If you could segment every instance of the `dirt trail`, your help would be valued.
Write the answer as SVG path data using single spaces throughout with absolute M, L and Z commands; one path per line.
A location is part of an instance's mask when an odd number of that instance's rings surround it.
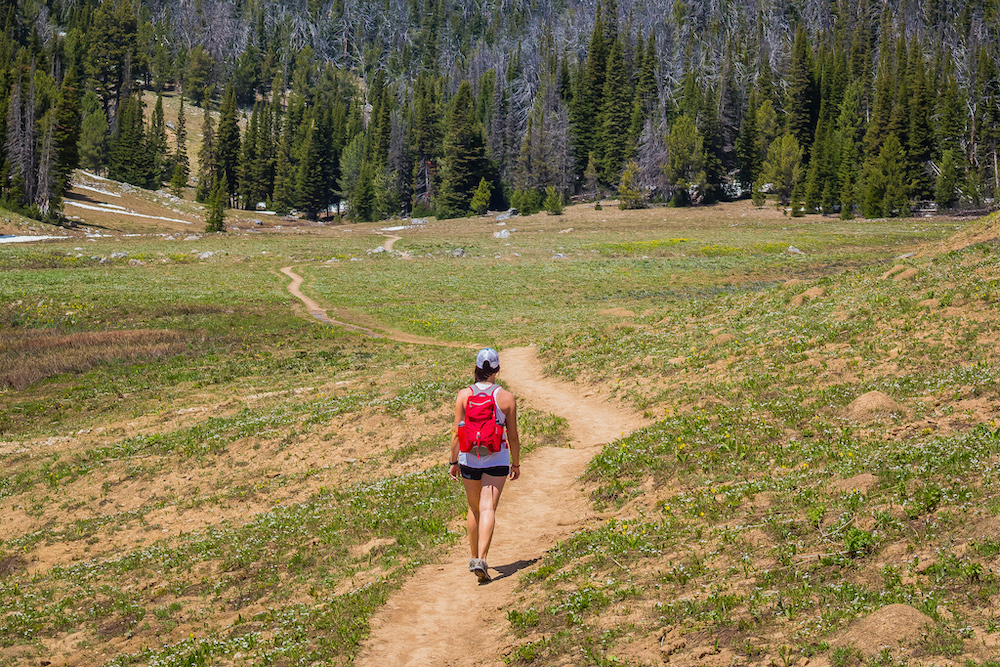
M 395 242 L 400 240 L 403 238 L 395 235 L 385 234 L 387 239 L 383 246 L 387 252 L 392 252 Z
M 541 558 L 546 550 L 581 527 L 594 516 L 577 480 L 601 445 L 643 425 L 642 418 L 600 399 L 582 396 L 575 386 L 544 377 L 533 348 L 512 348 L 501 352 L 501 377 L 522 403 L 567 418 L 573 448 L 538 448 L 523 460 L 521 479 L 506 484 L 497 516 L 497 526 L 489 558 L 493 582 L 482 586 L 468 570 L 468 547 L 464 541 L 451 550 L 443 562 L 424 565 L 389 601 L 372 622 L 372 633 L 358 657 L 357 665 L 421 667 L 503 665 L 504 631 L 508 625 L 503 607 L 512 597 L 517 581 L 516 573 Z
M 441 562 L 424 565 L 392 596 L 371 622 L 371 634 L 362 646 L 355 664 L 365 667 L 444 667 L 503 665 L 507 623 L 503 605 L 511 600 L 517 583 L 516 573 L 540 559 L 548 549 L 594 518 L 586 497 L 581 491 L 579 480 L 587 464 L 603 444 L 646 424 L 642 417 L 602 399 L 583 395 L 575 386 L 545 377 L 533 347 L 505 349 L 501 354 L 501 377 L 521 403 L 565 418 L 569 423 L 570 448 L 540 447 L 522 460 L 522 478 L 506 485 L 498 511 L 496 530 L 489 557 L 493 582 L 481 586 L 468 569 L 469 552 L 465 540 L 451 549 Z M 379 332 L 330 319 L 322 308 L 299 292 L 302 279 L 288 266 L 281 271 L 293 280 L 287 289 L 304 303 L 315 319 L 400 341 L 459 347 L 479 347 L 431 340 L 389 331 Z
M 304 279 L 294 272 L 294 267 L 289 266 L 279 269 L 282 273 L 289 277 L 292 281 L 287 288 L 289 292 L 303 303 L 311 316 L 324 323 L 357 331 L 373 337 L 379 337 L 406 343 L 461 348 L 477 349 L 481 346 L 453 342 L 441 341 L 397 331 L 381 330 L 376 330 L 340 320 L 331 318 L 324 309 L 313 300 L 302 293 L 300 288 Z M 392 240 L 386 243 L 391 245 Z

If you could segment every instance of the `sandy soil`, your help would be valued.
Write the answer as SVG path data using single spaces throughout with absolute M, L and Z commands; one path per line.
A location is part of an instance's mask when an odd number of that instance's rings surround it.
M 538 561 L 547 549 L 585 525 L 594 515 L 578 481 L 590 459 L 599 452 L 602 445 L 647 423 L 640 416 L 601 399 L 585 396 L 573 385 L 545 378 L 533 347 L 505 349 L 501 354 L 501 376 L 521 403 L 565 418 L 569 423 L 570 448 L 540 448 L 523 460 L 521 478 L 506 485 L 498 511 L 495 535 L 490 554 L 492 582 L 481 584 L 468 570 L 469 547 L 464 543 L 452 549 L 442 562 L 425 564 L 390 600 L 372 621 L 371 632 L 357 659 L 357 665 L 388 666 L 503 665 L 502 652 L 507 645 L 502 607 L 511 599 L 518 579 L 513 575 Z M 331 319 L 323 308 L 300 291 L 302 280 L 289 266 L 281 271 L 293 280 L 288 289 L 317 320 L 405 342 L 451 346 L 457 345 L 385 330 L 380 332 Z M 388 251 L 399 237 L 389 237 L 384 246 Z
M 358 658 L 357 665 L 386 666 L 503 665 L 502 654 L 507 643 L 503 633 L 507 625 L 501 608 L 512 598 L 517 582 L 515 573 L 539 560 L 547 549 L 585 525 L 594 516 L 578 480 L 588 462 L 600 449 L 601 445 L 645 424 L 640 417 L 599 399 L 584 397 L 574 386 L 544 377 L 533 348 L 513 348 L 501 352 L 501 376 L 521 402 L 568 419 L 573 447 L 538 449 L 523 461 L 521 478 L 506 485 L 498 513 L 496 531 L 490 554 L 492 583 L 480 585 L 467 568 L 469 555 L 467 545 L 456 546 L 443 562 L 425 565 L 387 604 L 372 622 L 372 633 Z

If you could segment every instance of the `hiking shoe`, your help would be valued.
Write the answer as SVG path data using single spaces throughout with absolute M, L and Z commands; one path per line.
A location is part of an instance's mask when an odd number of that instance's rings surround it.
M 472 568 L 473 573 L 476 575 L 480 582 L 487 582 L 491 580 L 491 578 L 488 572 L 488 565 L 484 559 L 473 559 L 474 562 Z
M 475 562 L 479 559 L 474 558 L 470 558 L 469 560 L 469 564 L 468 568 L 470 572 L 474 572 L 474 570 Z

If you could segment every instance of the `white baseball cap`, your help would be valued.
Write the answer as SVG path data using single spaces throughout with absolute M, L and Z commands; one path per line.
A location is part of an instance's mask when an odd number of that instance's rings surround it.
M 494 371 L 499 369 L 499 357 L 497 351 L 491 348 L 484 348 L 478 352 L 476 360 L 476 365 L 478 369 L 485 370 L 492 370 Z

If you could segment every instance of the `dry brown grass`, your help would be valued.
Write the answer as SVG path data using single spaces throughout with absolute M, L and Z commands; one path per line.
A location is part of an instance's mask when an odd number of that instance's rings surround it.
M 0 334 L 0 386 L 21 390 L 43 379 L 62 373 L 86 371 L 100 364 L 114 360 L 129 361 L 159 359 L 178 354 L 187 346 L 183 336 L 180 332 L 161 330 L 134 330 L 74 333 L 70 334 L 41 331 L 18 331 L 2 330 Z

